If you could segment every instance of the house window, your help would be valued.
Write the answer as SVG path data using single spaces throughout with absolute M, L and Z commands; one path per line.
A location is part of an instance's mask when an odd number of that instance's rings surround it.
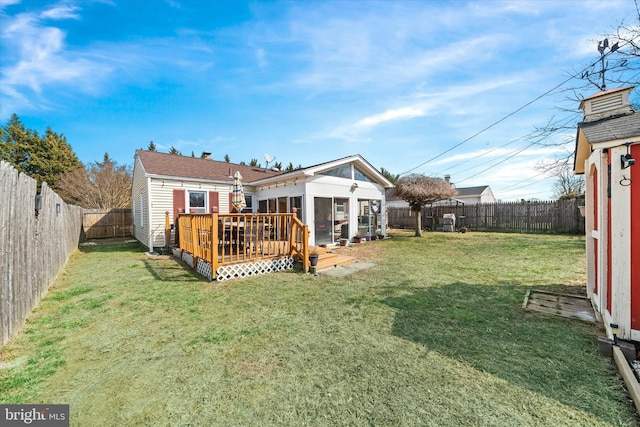
M 189 212 L 194 213 L 206 213 L 206 193 L 202 191 L 189 191 Z
M 246 206 L 242 211 L 242 213 L 249 213 L 253 212 L 252 199 L 252 195 L 249 195 L 245 194 L 245 200 Z
M 362 172 L 357 168 L 354 168 L 354 179 L 359 181 L 370 182 L 371 182 L 371 179 L 370 179 Z
M 295 197 L 290 197 L 289 200 L 289 204 L 292 211 L 294 207 L 295 209 L 296 207 L 297 211 L 296 215 L 302 222 L 302 198 L 301 196 L 297 196 Z
M 337 177 L 351 179 L 352 177 L 351 169 L 351 165 L 349 164 L 350 165 L 345 165 L 332 169 L 325 171 L 319 173 L 322 175 L 334 176 Z

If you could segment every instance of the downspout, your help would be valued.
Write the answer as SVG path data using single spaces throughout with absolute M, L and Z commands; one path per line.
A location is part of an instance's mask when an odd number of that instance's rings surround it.
M 147 211 L 146 209 L 147 214 L 148 234 L 148 248 L 150 252 L 153 252 L 153 235 L 152 231 L 153 229 L 151 219 L 152 219 L 151 208 L 151 178 L 147 176 Z

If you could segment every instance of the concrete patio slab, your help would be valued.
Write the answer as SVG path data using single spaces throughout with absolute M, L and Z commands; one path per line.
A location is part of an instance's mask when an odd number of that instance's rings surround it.
M 359 271 L 373 267 L 376 264 L 367 262 L 361 262 L 357 261 L 352 263 L 325 270 L 319 271 L 318 274 L 322 275 L 326 275 L 332 277 L 344 277 L 357 271 Z

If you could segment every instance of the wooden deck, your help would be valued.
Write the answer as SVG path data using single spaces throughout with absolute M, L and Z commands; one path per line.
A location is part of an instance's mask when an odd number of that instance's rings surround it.
M 187 214 L 181 213 L 177 219 L 178 248 L 181 256 L 200 272 L 215 280 L 220 275 L 228 278 L 268 272 L 291 267 L 294 259 L 300 261 L 305 272 L 309 270 L 309 259 L 308 228 L 293 213 L 287 214 Z M 170 226 L 167 214 L 166 232 L 170 233 Z

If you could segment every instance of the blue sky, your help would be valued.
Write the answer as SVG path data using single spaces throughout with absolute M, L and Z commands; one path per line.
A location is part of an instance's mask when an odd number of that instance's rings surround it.
M 552 119 L 576 123 L 581 118 L 561 110 L 578 107 L 561 89 L 585 84 L 573 80 L 473 138 L 469 138 L 567 80 L 568 76 L 598 59 L 597 42 L 622 23 L 638 25 L 636 5 L 633 0 L 583 1 L 287 1 L 277 2 L 211 1 L 28 1 L 0 0 L 0 121 L 4 124 L 15 111 L 27 127 L 44 132 L 47 126 L 65 135 L 83 163 L 101 160 L 105 151 L 120 164 L 132 164 L 135 149 L 147 147 L 152 140 L 161 152 L 173 146 L 186 155 L 207 151 L 221 161 L 227 153 L 232 162 L 261 160 L 266 152 L 281 163 L 307 166 L 358 153 L 378 168 L 383 167 L 393 173 L 415 172 L 435 176 L 449 175 L 459 187 L 490 185 L 498 199 L 550 198 L 552 181 L 533 168 L 537 162 L 572 151 L 575 130 L 553 135 L 545 143 L 569 141 L 562 147 L 533 146 L 526 136 Z M 593 86 L 577 94 L 586 97 L 598 91 Z

